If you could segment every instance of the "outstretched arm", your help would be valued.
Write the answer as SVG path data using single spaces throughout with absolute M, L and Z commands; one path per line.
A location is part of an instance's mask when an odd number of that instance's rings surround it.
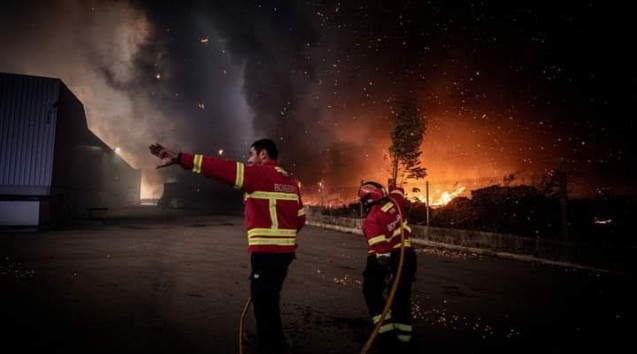
M 237 161 L 227 160 L 218 158 L 183 152 L 179 153 L 166 148 L 160 144 L 156 143 L 148 147 L 151 153 L 156 156 L 162 159 L 162 163 L 156 167 L 157 169 L 167 167 L 173 165 L 180 165 L 181 167 L 210 178 L 226 183 L 249 193 L 254 189 L 253 185 L 257 179 L 255 175 L 259 171 L 253 171 L 253 167 L 244 164 Z
M 156 143 L 149 146 L 150 152 L 154 155 L 158 157 L 162 160 L 161 164 L 156 166 L 157 169 L 167 167 L 179 163 L 178 158 L 178 154 L 175 152 L 157 143 Z
M 299 189 L 299 208 L 297 212 L 297 232 L 301 230 L 304 226 L 306 223 L 306 217 L 305 208 L 302 201 L 300 191 L 300 187 Z M 297 184 L 298 186 L 298 181 Z

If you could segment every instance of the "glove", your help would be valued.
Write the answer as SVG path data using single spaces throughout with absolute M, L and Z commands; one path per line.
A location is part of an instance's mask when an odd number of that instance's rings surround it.
M 376 258 L 379 265 L 384 266 L 385 266 L 389 265 L 390 261 L 390 253 L 376 253 Z

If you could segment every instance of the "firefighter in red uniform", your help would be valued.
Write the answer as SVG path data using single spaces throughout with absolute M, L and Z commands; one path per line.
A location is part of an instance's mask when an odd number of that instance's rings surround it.
M 163 163 L 158 168 L 179 164 L 184 168 L 230 185 L 245 192 L 245 218 L 248 241 L 248 251 L 251 257 L 251 292 L 258 333 L 257 348 L 259 353 L 280 354 L 287 351 L 287 346 L 283 332 L 279 306 L 280 292 L 290 264 L 295 256 L 297 234 L 305 224 L 305 214 L 298 184 L 287 172 L 277 165 L 278 152 L 275 143 L 268 139 L 262 139 L 252 143 L 248 164 L 214 157 L 185 153 L 176 153 L 158 144 L 150 145 L 151 153 L 162 159 Z
M 396 275 L 400 258 L 401 230 L 401 223 L 404 230 L 404 243 L 405 247 L 403 268 L 392 306 L 379 331 L 379 344 L 391 351 L 395 345 L 398 349 L 413 350 L 411 343 L 412 335 L 411 302 L 411 286 L 415 278 L 416 266 L 416 256 L 411 246 L 410 236 L 411 230 L 406 221 L 401 215 L 404 207 L 404 190 L 391 184 L 387 190 L 377 182 L 370 181 L 364 183 L 360 188 L 358 194 L 365 208 L 368 212 L 363 222 L 362 228 L 368 244 L 368 256 L 364 276 L 363 291 L 368 309 L 372 318 L 374 325 L 379 321 L 386 302 L 385 293 L 389 293 L 392 281 L 387 281 L 389 275 L 393 280 Z

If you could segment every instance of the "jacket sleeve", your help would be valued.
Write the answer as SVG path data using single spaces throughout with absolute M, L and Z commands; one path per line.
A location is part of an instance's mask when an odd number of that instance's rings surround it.
M 255 190 L 255 185 L 258 180 L 258 173 L 255 169 L 256 166 L 247 166 L 241 162 L 206 156 L 197 154 L 181 153 L 180 158 L 180 165 L 185 169 L 190 170 L 195 173 L 201 174 L 206 177 L 211 178 L 232 186 L 237 189 L 250 193 Z
M 395 200 L 402 213 L 404 213 L 404 204 L 405 200 L 404 193 L 404 189 L 393 184 L 390 184 L 388 188 L 389 192 L 389 196 L 394 200 Z
M 374 217 L 369 215 L 363 222 L 363 231 L 365 236 L 367 240 L 369 250 L 370 250 L 376 253 L 385 253 L 391 251 L 391 246 L 388 239 L 386 231 L 387 230 L 383 230 Z
M 299 203 L 298 207 L 299 207 L 297 214 L 297 232 L 301 230 L 304 226 L 306 222 L 306 215 L 304 206 L 302 201 L 300 189 L 298 186 L 298 181 L 297 184 L 299 199 Z

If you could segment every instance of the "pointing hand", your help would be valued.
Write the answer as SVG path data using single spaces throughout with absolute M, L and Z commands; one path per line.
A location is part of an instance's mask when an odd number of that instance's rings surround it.
M 156 143 L 149 146 L 150 152 L 154 155 L 158 157 L 162 160 L 162 163 L 156 167 L 157 169 L 166 167 L 177 163 L 177 154 L 173 151 L 168 149 L 157 143 Z

